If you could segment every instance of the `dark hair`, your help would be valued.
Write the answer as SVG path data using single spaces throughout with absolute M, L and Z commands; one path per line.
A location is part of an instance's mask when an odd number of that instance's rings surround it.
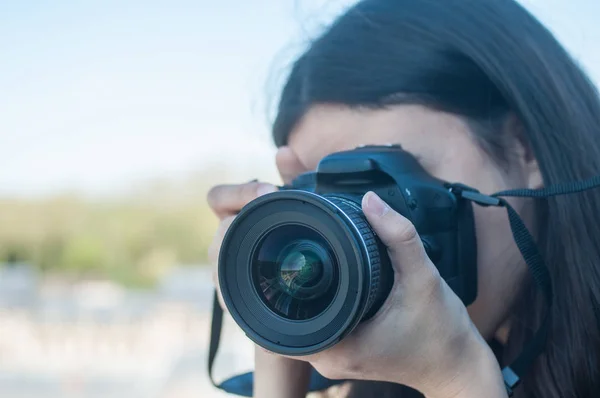
M 497 126 L 509 115 L 516 115 L 523 127 L 523 138 L 537 159 L 545 185 L 587 178 L 600 173 L 600 101 L 595 87 L 549 31 L 525 9 L 514 0 L 366 0 L 350 8 L 325 31 L 294 64 L 282 93 L 272 135 L 278 146 L 284 145 L 290 132 L 310 106 L 319 103 L 333 103 L 365 107 L 381 107 L 403 103 L 414 103 L 457 114 L 469 122 L 482 146 L 500 160 L 506 157 L 505 138 Z M 551 326 L 545 351 L 525 378 L 515 395 L 521 397 L 583 397 L 600 396 L 600 224 L 597 218 L 600 213 L 600 190 L 540 200 L 537 207 L 538 243 L 550 269 L 555 297 L 550 314 Z M 502 360 L 507 363 L 520 352 L 523 344 L 538 327 L 544 306 L 539 292 L 526 282 L 519 300 L 511 315 L 512 326 Z M 357 382 L 353 396 L 376 396 L 371 383 Z

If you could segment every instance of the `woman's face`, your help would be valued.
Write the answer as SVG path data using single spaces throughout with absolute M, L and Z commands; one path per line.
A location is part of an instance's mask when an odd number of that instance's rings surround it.
M 478 146 L 466 124 L 458 117 L 414 105 L 402 105 L 383 110 L 360 110 L 331 105 L 321 105 L 311 108 L 291 133 L 288 144 L 307 170 L 314 170 L 323 157 L 334 152 L 352 149 L 360 145 L 381 144 L 399 144 L 414 155 L 431 175 L 446 181 L 461 182 L 474 187 L 485 193 L 492 193 L 509 188 L 530 187 L 539 183 L 539 172 L 530 166 L 524 156 L 518 155 L 525 152 L 517 150 L 509 170 L 503 170 Z M 478 298 L 468 309 L 472 319 L 484 338 L 490 339 L 503 325 L 526 272 L 526 268 L 512 237 L 505 209 L 474 206 L 478 246 Z M 526 202 L 512 202 L 527 224 L 531 219 L 531 210 Z

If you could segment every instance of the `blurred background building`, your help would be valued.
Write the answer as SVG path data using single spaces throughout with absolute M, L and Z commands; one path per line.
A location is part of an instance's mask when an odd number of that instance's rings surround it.
M 0 397 L 223 397 L 209 385 L 205 369 L 212 290 L 211 267 L 205 255 L 217 222 L 205 203 L 206 190 L 215 183 L 235 183 L 257 178 L 278 183 L 268 128 L 280 88 L 293 59 L 325 24 L 354 1 L 302 0 L 263 0 L 220 2 L 204 0 L 144 1 L 0 1 Z M 557 35 L 597 82 L 600 78 L 600 28 L 597 22 L 600 6 L 596 0 L 523 0 Z M 252 369 L 252 346 L 228 318 L 223 348 L 217 360 L 217 378 Z

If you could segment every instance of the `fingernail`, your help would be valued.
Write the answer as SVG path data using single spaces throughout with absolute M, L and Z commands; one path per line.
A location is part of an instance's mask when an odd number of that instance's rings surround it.
M 389 211 L 389 207 L 379 196 L 374 193 L 370 191 L 363 198 L 365 210 L 373 215 L 380 217 L 384 215 Z
M 275 186 L 274 186 L 270 184 L 262 183 L 257 187 L 257 191 L 256 192 L 259 197 L 269 193 L 275 192 L 277 190 Z

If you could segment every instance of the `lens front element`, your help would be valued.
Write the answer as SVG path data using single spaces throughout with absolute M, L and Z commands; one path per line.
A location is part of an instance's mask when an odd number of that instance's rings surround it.
M 256 257 L 253 262 L 253 283 L 258 294 L 266 305 L 278 315 L 291 320 L 304 320 L 312 318 L 323 312 L 330 304 L 336 294 L 339 272 L 331 248 L 324 238 L 316 231 L 306 226 L 289 224 L 272 229 L 260 242 L 255 253 Z
M 283 250 L 279 260 L 277 261 L 279 269 L 279 281 L 292 297 L 300 299 L 308 299 L 315 298 L 324 293 L 331 282 L 332 261 L 325 248 L 313 241 L 302 239 L 291 243 Z

